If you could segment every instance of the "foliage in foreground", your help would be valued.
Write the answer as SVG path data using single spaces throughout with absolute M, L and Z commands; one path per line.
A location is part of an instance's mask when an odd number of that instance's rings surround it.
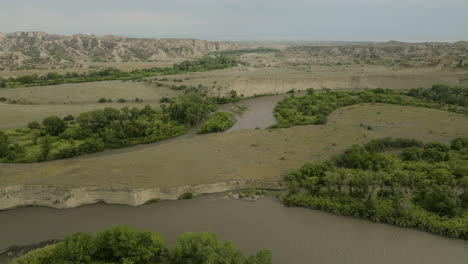
M 127 227 L 117 227 L 101 231 L 96 236 L 86 233 L 76 233 L 67 237 L 60 243 L 35 250 L 11 262 L 11 264 L 48 264 L 52 263 L 69 264 L 153 264 L 161 263 L 168 264 L 210 264 L 272 264 L 271 251 L 261 251 L 249 257 L 245 257 L 232 242 L 222 243 L 214 233 L 208 232 L 196 234 L 192 233 L 183 234 L 172 249 L 167 248 L 163 238 L 160 234 L 147 231 L 137 231 Z
M 0 162 L 33 162 L 73 157 L 84 154 L 97 152 L 110 148 L 117 148 L 158 141 L 171 138 L 185 133 L 191 127 L 198 123 L 209 113 L 216 109 L 216 105 L 210 100 L 193 93 L 189 93 L 172 100 L 160 110 L 147 106 L 141 109 L 135 108 L 124 108 L 120 110 L 108 107 L 102 110 L 96 110 L 82 113 L 77 117 L 66 117 L 67 122 L 58 117 L 52 116 L 44 119 L 42 125 L 37 122 L 31 122 L 27 128 L 12 130 L 5 132 L 0 132 Z
M 430 89 L 415 89 L 408 91 L 402 91 L 386 89 L 377 89 L 361 91 L 333 91 L 327 90 L 324 92 L 316 93 L 311 89 L 306 96 L 293 96 L 284 99 L 277 104 L 274 111 L 277 123 L 271 127 L 281 128 L 285 128 L 293 126 L 314 124 L 318 125 L 327 123 L 327 116 L 333 111 L 341 107 L 362 103 L 383 103 L 432 108 L 445 110 L 458 113 L 468 114 L 468 87 L 452 87 L 436 85 Z
M 199 130 L 198 133 L 203 134 L 208 133 L 219 132 L 223 132 L 227 130 L 233 126 L 235 124 L 236 120 L 233 114 L 225 112 L 216 112 L 205 122 Z
M 415 140 L 391 139 L 387 138 L 373 141 L 363 146 L 353 146 L 326 163 L 318 164 L 306 164 L 299 170 L 293 172 L 288 175 L 291 191 L 284 201 L 287 206 L 299 206 L 322 210 L 337 214 L 355 216 L 378 222 L 385 222 L 404 227 L 411 227 L 454 238 L 468 239 L 468 138 L 455 138 L 449 146 L 438 143 L 430 143 L 424 144 Z M 384 150 L 403 150 L 397 153 Z

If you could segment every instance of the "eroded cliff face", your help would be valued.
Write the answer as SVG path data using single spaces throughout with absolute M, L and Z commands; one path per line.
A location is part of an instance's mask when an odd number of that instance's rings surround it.
M 150 61 L 165 58 L 170 58 L 191 57 L 203 55 L 215 51 L 219 51 L 238 48 L 237 44 L 231 42 L 209 41 L 194 39 L 156 39 L 128 38 L 117 36 L 110 36 L 98 37 L 94 35 L 84 35 L 80 34 L 69 36 L 50 34 L 43 32 L 18 32 L 9 34 L 0 34 L 0 67 L 7 68 L 13 68 L 27 65 L 73 63 L 79 63 L 95 61 L 102 62 L 145 61 Z
M 61 186 L 29 185 L 16 185 L 0 187 L 0 210 L 24 206 L 44 206 L 61 209 L 99 202 L 131 205 L 135 206 L 144 204 L 148 202 L 152 199 L 171 200 L 176 200 L 181 195 L 185 193 L 190 192 L 195 195 L 222 192 L 247 188 L 257 188 L 278 190 L 287 188 L 286 183 L 279 179 L 267 179 L 263 180 L 232 180 L 209 184 L 192 185 L 166 188 L 138 188 L 122 187 L 114 188 L 92 187 L 81 187 L 69 188 Z

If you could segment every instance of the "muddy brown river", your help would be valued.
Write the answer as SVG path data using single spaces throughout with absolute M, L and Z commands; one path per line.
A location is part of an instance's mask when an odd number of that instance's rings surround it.
M 68 234 L 79 231 L 92 232 L 118 225 L 128 225 L 134 228 L 151 230 L 163 234 L 169 244 L 173 244 L 178 236 L 185 232 L 215 231 L 221 239 L 234 241 L 243 252 L 250 253 L 262 249 L 271 249 L 274 257 L 274 263 L 301 264 L 317 263 L 382 264 L 386 263 L 463 264 L 468 263 L 468 241 L 450 239 L 415 230 L 374 223 L 350 217 L 337 216 L 318 211 L 301 208 L 284 208 L 275 197 L 266 197 L 254 202 L 224 199 L 222 194 L 200 196 L 192 200 L 174 201 L 167 201 L 136 207 L 106 204 L 94 204 L 63 210 L 40 207 L 31 207 L 0 211 L 0 249 L 15 244 L 30 244 L 55 238 L 62 238 Z

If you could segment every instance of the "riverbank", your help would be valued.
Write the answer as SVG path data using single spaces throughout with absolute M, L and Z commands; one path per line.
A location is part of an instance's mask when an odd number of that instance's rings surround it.
M 362 104 L 341 108 L 332 112 L 326 125 L 293 127 L 286 129 L 265 129 L 245 130 L 223 133 L 179 138 L 163 142 L 107 151 L 75 158 L 34 164 L 0 164 L 0 208 L 4 209 L 31 205 L 43 205 L 58 208 L 65 208 L 98 201 L 135 205 L 144 203 L 151 199 L 176 199 L 183 192 L 208 193 L 245 188 L 258 188 L 275 189 L 276 185 L 289 171 L 299 168 L 306 162 L 320 162 L 328 159 L 354 144 L 364 144 L 373 139 L 387 137 L 417 139 L 426 142 L 434 141 L 447 143 L 455 137 L 466 135 L 468 128 L 468 118 L 462 115 L 439 110 L 414 107 L 380 104 Z M 365 126 L 371 126 L 373 130 L 368 130 Z
M 0 187 L 0 210 L 26 206 L 44 206 L 59 209 L 71 208 L 87 204 L 102 202 L 113 204 L 120 204 L 136 206 L 148 203 L 155 200 L 176 200 L 185 193 L 191 193 L 195 195 L 217 193 L 249 188 L 254 188 L 274 190 L 279 190 L 284 189 L 288 186 L 285 182 L 279 179 L 269 179 L 265 180 L 235 180 L 209 184 L 190 185 L 170 188 L 107 188 L 91 187 L 65 188 L 58 186 L 24 185 L 19 185 Z

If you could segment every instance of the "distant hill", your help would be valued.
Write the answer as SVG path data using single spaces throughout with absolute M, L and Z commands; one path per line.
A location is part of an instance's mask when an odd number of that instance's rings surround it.
M 294 55 L 298 57 L 311 58 L 320 58 L 324 61 L 345 64 L 368 64 L 392 66 L 413 67 L 423 67 L 427 66 L 431 67 L 450 68 L 455 68 L 468 67 L 468 42 L 445 43 L 440 42 L 407 43 L 403 42 L 391 41 L 390 42 L 374 43 L 366 43 L 342 45 L 297 45 L 288 47 L 284 52 L 288 55 Z
M 93 35 L 85 35 L 79 34 L 70 36 L 50 34 L 43 32 L 17 32 L 6 34 L 0 33 L 0 68 L 9 69 L 24 66 L 66 64 L 74 64 L 86 62 L 112 62 L 135 61 L 149 61 L 167 58 L 193 57 L 203 55 L 215 51 L 219 51 L 231 49 L 236 49 L 238 45 L 232 42 L 209 41 L 194 39 L 163 39 L 129 38 L 117 36 L 106 36 L 100 37 Z

